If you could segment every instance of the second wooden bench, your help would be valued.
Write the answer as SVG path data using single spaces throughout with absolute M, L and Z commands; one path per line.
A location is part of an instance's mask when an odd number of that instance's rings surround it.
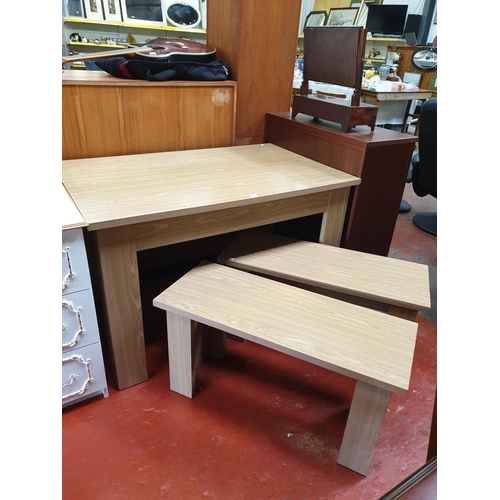
M 322 244 L 288 238 L 254 230 L 242 232 L 218 257 L 218 262 L 231 267 L 278 279 L 344 300 L 377 309 L 382 309 L 390 314 L 414 321 L 418 312 L 430 310 L 431 305 L 429 275 L 428 266 L 417 263 L 350 250 Z

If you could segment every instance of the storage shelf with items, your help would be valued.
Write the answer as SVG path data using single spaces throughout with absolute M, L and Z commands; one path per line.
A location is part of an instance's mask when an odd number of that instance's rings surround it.
M 203 43 L 206 43 L 206 36 L 204 8 L 205 0 L 187 0 L 177 3 L 167 2 L 163 0 L 154 0 L 150 8 L 145 10 L 133 0 L 101 0 L 96 1 L 90 0 L 64 0 L 63 5 L 62 32 L 63 43 L 62 47 L 63 57 L 77 53 L 95 53 L 122 48 L 128 48 L 129 44 L 142 44 L 157 38 L 184 38 Z M 195 14 L 194 19 L 185 19 L 185 12 L 169 12 L 173 5 L 181 9 L 191 9 Z M 155 11 L 155 7 L 158 11 L 157 21 L 145 19 Z M 134 20 L 135 12 L 140 12 Z
M 392 66 L 397 66 L 397 53 L 395 52 L 393 44 L 401 42 L 401 39 L 395 38 L 368 37 L 366 41 L 366 54 L 364 58 L 365 68 L 371 66 L 378 70 L 381 64 L 389 64 Z
M 63 18 L 63 36 L 66 43 L 71 43 L 70 37 L 72 33 L 77 33 L 81 36 L 85 36 L 89 40 L 105 38 L 127 39 L 128 35 L 131 34 L 136 38 L 137 43 L 143 43 L 150 39 L 162 36 L 169 36 L 183 38 L 192 38 L 201 41 L 206 40 L 206 30 L 193 28 L 185 29 L 169 26 L 152 26 L 141 24 L 134 24 L 122 22 L 116 22 L 96 21 L 84 19 L 72 18 Z
M 108 390 L 92 287 L 82 227 L 86 225 L 63 186 L 63 197 L 62 212 L 63 216 L 62 233 L 62 408 L 99 395 L 108 396 Z

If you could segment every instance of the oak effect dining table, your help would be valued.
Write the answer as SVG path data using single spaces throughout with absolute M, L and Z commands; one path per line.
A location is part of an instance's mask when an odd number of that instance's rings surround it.
M 323 214 L 319 242 L 339 247 L 351 187 L 361 184 L 359 178 L 269 143 L 261 144 L 83 159 L 62 161 L 62 183 L 87 224 L 86 231 L 93 232 L 98 256 L 105 326 L 116 387 L 121 390 L 148 380 L 139 276 L 138 252 L 174 244 L 266 225 L 319 213 Z

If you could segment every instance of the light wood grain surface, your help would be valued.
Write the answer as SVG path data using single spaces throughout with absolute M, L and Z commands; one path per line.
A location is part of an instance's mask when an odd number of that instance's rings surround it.
M 66 190 L 64 186 L 62 186 L 62 203 L 61 207 L 62 219 L 62 230 L 84 227 L 87 225 L 83 217 L 76 206 L 74 204 L 71 198 Z
M 244 338 L 384 389 L 404 395 L 408 391 L 418 324 L 360 307 L 214 263 L 203 263 L 189 272 L 153 300 L 153 306 L 184 316 Z
M 430 290 L 428 266 L 402 260 L 386 257 L 274 235 L 257 231 L 244 231 L 233 241 L 218 258 L 218 262 L 229 266 L 319 287 L 403 307 L 424 311 L 430 309 Z
M 361 180 L 271 144 L 250 145 L 194 150 L 63 161 L 63 183 L 78 207 L 91 230 L 107 228 L 248 205 L 296 196 L 323 192 L 359 184 Z

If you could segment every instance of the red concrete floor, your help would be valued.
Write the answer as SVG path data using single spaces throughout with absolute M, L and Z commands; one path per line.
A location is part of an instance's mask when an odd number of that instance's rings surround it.
M 432 311 L 418 316 L 419 331 L 408 397 L 392 396 L 368 476 L 364 477 L 336 463 L 354 386 L 353 380 L 249 342 L 228 341 L 228 352 L 224 359 L 207 358 L 196 370 L 198 394 L 191 400 L 170 391 L 163 313 L 146 308 L 149 314 L 161 314 L 145 324 L 149 381 L 122 391 L 115 390 L 110 379 L 109 398 L 92 400 L 65 409 L 62 416 L 62 478 L 63 498 L 69 500 L 153 500 L 160 499 L 193 500 L 199 499 L 304 500 L 332 499 L 361 500 L 377 499 L 422 466 L 426 460 L 436 383 L 436 238 L 421 231 L 412 224 L 411 217 L 418 211 L 436 210 L 436 200 L 430 197 L 417 198 L 408 184 L 403 198 L 412 204 L 412 211 L 399 215 L 390 256 L 429 264 L 432 284 Z M 143 297 L 144 305 L 158 291 L 156 282 Z

